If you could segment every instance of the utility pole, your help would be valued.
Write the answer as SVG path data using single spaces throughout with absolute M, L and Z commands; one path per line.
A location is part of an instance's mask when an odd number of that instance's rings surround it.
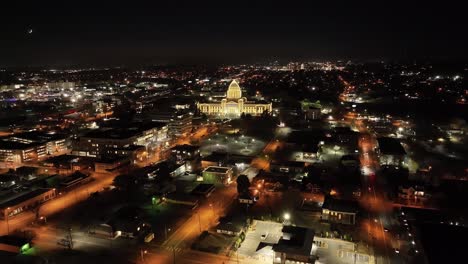
M 173 253 L 173 264 L 177 263 L 176 262 L 176 257 L 175 248 L 173 245 L 172 249 Z
M 146 262 L 145 261 L 144 255 L 147 253 L 147 250 L 140 249 L 140 254 L 142 263 Z
M 198 211 L 198 218 L 199 222 L 198 220 L 199 224 L 199 228 L 201 234 L 202 231 L 201 224 L 200 214 L 200 211 Z
M 7 231 L 7 235 L 9 235 L 9 209 L 11 208 L 7 208 L 6 217 Z
M 68 229 L 68 238 L 69 246 L 68 244 L 69 249 L 73 249 L 74 245 L 73 244 L 72 229 L 71 227 L 69 228 Z

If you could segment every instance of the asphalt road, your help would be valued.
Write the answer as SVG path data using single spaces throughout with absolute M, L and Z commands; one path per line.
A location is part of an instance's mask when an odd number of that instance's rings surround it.
M 102 190 L 103 188 L 112 184 L 113 180 L 117 175 L 113 173 L 104 174 L 98 173 L 92 173 L 93 181 L 79 186 L 65 193 L 59 194 L 56 198 L 45 203 L 41 206 L 39 214 L 43 216 L 49 216 L 58 212 L 88 198 L 91 193 Z M 3 235 L 8 233 L 8 228 L 10 232 L 17 229 L 21 229 L 31 224 L 35 219 L 35 214 L 31 211 L 27 211 L 16 216 L 9 218 L 8 221 L 2 221 L 0 228 L 0 234 Z

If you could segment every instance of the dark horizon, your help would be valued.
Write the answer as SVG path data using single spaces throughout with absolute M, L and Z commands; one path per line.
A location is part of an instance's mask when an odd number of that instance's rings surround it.
M 168 64 L 229 64 L 263 62 L 278 60 L 357 60 L 366 61 L 395 60 L 429 60 L 433 59 L 452 60 L 463 60 L 468 58 L 466 47 L 468 43 L 463 35 L 465 25 L 460 4 L 446 1 L 437 5 L 420 1 L 408 3 L 399 0 L 388 4 L 363 1 L 355 2 L 313 3 L 309 1 L 294 1 L 280 4 L 261 1 L 250 3 L 237 2 L 233 4 L 208 1 L 202 3 L 186 1 L 175 3 L 141 3 L 137 1 L 125 5 L 98 3 L 71 6 L 61 3 L 8 4 L 4 9 L 0 29 L 3 40 L 0 44 L 0 66 L 62 66 L 85 65 L 102 66 Z

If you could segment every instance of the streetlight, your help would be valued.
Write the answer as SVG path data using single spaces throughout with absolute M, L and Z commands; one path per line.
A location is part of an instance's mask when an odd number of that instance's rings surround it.
M 144 264 L 145 260 L 144 255 L 148 253 L 148 251 L 146 250 L 141 249 L 140 252 L 141 259 Z
M 290 214 L 286 212 L 286 213 L 283 214 L 284 222 L 286 225 L 288 221 L 289 222 L 291 218 L 291 215 Z
M 9 213 L 10 207 L 8 207 L 6 212 L 6 216 L 7 230 L 7 235 L 9 235 L 9 215 L 10 211 Z
M 167 242 L 168 236 L 168 232 L 172 231 L 171 230 L 169 227 L 168 229 L 166 223 L 165 225 L 165 239 Z
M 213 218 L 215 217 L 213 205 L 214 204 L 210 203 L 209 206 L 211 210 Z

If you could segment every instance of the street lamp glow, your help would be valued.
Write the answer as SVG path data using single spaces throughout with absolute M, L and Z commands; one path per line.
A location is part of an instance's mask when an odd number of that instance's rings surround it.
M 289 213 L 284 213 L 283 218 L 286 220 L 290 220 L 291 217 Z

